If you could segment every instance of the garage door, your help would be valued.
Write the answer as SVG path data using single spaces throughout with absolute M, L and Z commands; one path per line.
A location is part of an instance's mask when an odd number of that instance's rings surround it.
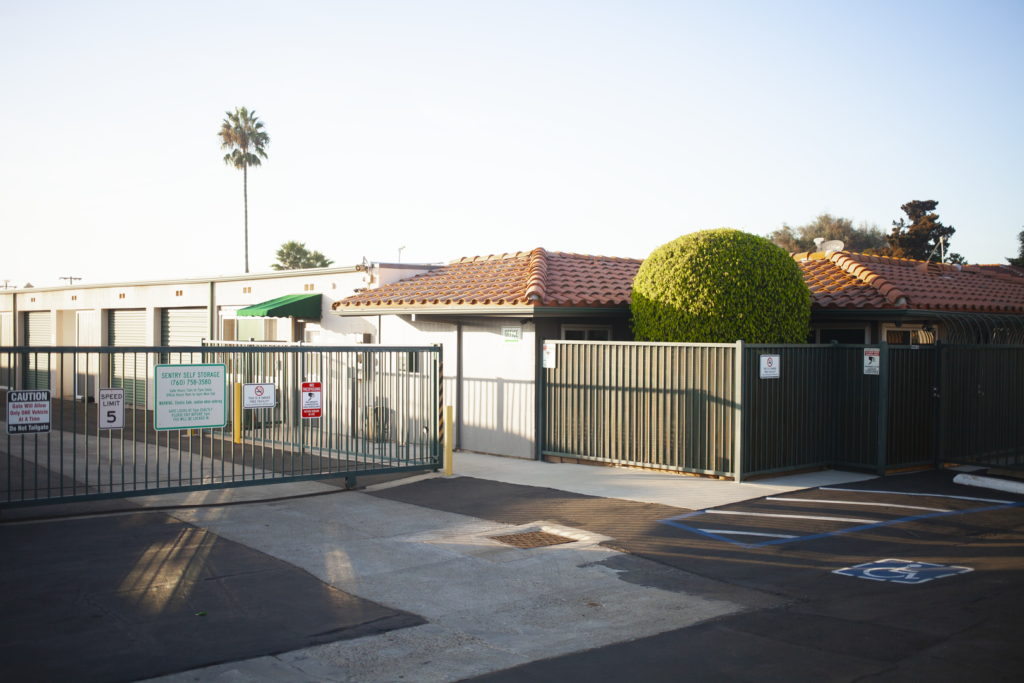
M 38 312 L 26 312 L 25 317 L 25 335 L 26 345 L 32 347 L 52 347 L 52 339 L 51 316 L 50 311 L 40 311 Z M 26 353 L 25 357 L 24 385 L 25 389 L 50 390 L 50 380 L 49 371 L 50 367 L 48 354 Z
M 184 308 L 170 309 L 162 309 L 161 316 L 161 346 L 201 346 L 202 339 L 209 337 L 207 308 Z M 184 362 L 193 362 L 189 354 L 185 354 L 185 359 L 181 358 L 182 354 L 162 354 L 161 363 L 178 364 Z M 193 361 L 201 363 L 200 356 L 196 355 Z
M 144 404 L 147 373 L 147 353 L 112 353 L 110 360 L 110 388 L 125 388 L 125 401 L 129 404 Z M 108 314 L 108 345 L 116 347 L 146 347 L 146 310 L 111 310 Z

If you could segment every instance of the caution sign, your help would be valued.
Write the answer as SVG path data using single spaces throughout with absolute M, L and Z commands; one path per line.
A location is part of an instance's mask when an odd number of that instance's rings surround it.
M 322 415 L 322 384 L 319 382 L 305 382 L 301 384 L 302 391 L 301 404 L 302 418 L 307 419 L 320 418 Z
M 51 393 L 47 390 L 33 390 L 31 391 L 9 391 L 7 395 L 7 435 L 49 433 L 51 429 Z
M 98 413 L 98 430 L 116 430 L 124 428 L 124 406 L 125 402 L 124 389 L 120 388 L 107 388 L 99 390 L 98 398 L 100 406 Z
M 868 375 L 880 375 L 880 362 L 881 352 L 880 348 L 864 348 L 864 357 L 863 374 Z
M 773 354 L 760 354 L 759 373 L 759 379 L 775 379 L 780 377 L 780 356 Z

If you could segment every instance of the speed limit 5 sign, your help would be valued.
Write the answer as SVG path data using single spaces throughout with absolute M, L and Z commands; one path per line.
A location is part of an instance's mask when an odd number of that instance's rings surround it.
M 98 429 L 103 430 L 124 429 L 124 408 L 125 398 L 124 389 L 118 388 L 99 389 Z

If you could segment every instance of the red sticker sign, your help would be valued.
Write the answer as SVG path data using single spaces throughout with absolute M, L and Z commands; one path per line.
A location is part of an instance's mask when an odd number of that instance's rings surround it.
M 322 383 L 318 382 L 305 382 L 301 384 L 302 390 L 301 406 L 302 412 L 302 418 L 306 419 L 319 418 L 322 416 Z

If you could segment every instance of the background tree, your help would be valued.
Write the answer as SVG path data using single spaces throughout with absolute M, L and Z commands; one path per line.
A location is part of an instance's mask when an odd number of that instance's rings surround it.
M 1011 265 L 1017 267 L 1024 267 L 1024 231 L 1021 231 L 1017 237 L 1019 244 L 1019 253 L 1017 257 L 1007 257 L 1007 262 Z
M 724 228 L 688 234 L 659 247 L 643 262 L 634 281 L 631 307 L 633 330 L 638 341 L 729 343 L 741 340 L 751 343 L 806 343 L 809 332 L 811 298 L 799 265 L 783 250 L 765 238 L 736 230 Z
M 826 240 L 840 240 L 844 242 L 845 250 L 862 253 L 872 253 L 876 250 L 885 247 L 887 243 L 884 231 L 876 224 L 869 224 L 863 221 L 855 228 L 851 219 L 832 215 L 828 213 L 822 213 L 811 222 L 794 228 L 784 222 L 781 228 L 770 233 L 768 237 L 776 244 L 791 253 L 815 251 L 814 239 L 820 237 Z
M 270 142 L 263 123 L 259 121 L 255 111 L 250 112 L 245 108 L 236 108 L 234 113 L 226 112 L 227 118 L 223 122 L 219 133 L 222 143 L 220 148 L 232 150 L 223 157 L 225 163 L 243 171 L 243 186 L 245 209 L 245 273 L 249 273 L 248 256 L 247 184 L 247 169 L 251 166 L 261 166 L 261 158 L 267 158 L 265 148 Z
M 325 267 L 331 266 L 335 262 L 329 259 L 318 251 L 309 252 L 306 248 L 305 243 L 294 241 L 287 241 L 276 252 L 277 263 L 271 265 L 275 271 Z
M 934 211 L 938 204 L 936 200 L 915 200 L 901 206 L 910 221 L 908 225 L 904 219 L 893 221 L 892 233 L 887 237 L 888 247 L 878 251 L 879 255 L 910 259 L 926 260 L 939 243 L 940 238 L 945 238 L 945 248 L 948 253 L 950 237 L 955 233 L 955 228 L 943 225 Z

